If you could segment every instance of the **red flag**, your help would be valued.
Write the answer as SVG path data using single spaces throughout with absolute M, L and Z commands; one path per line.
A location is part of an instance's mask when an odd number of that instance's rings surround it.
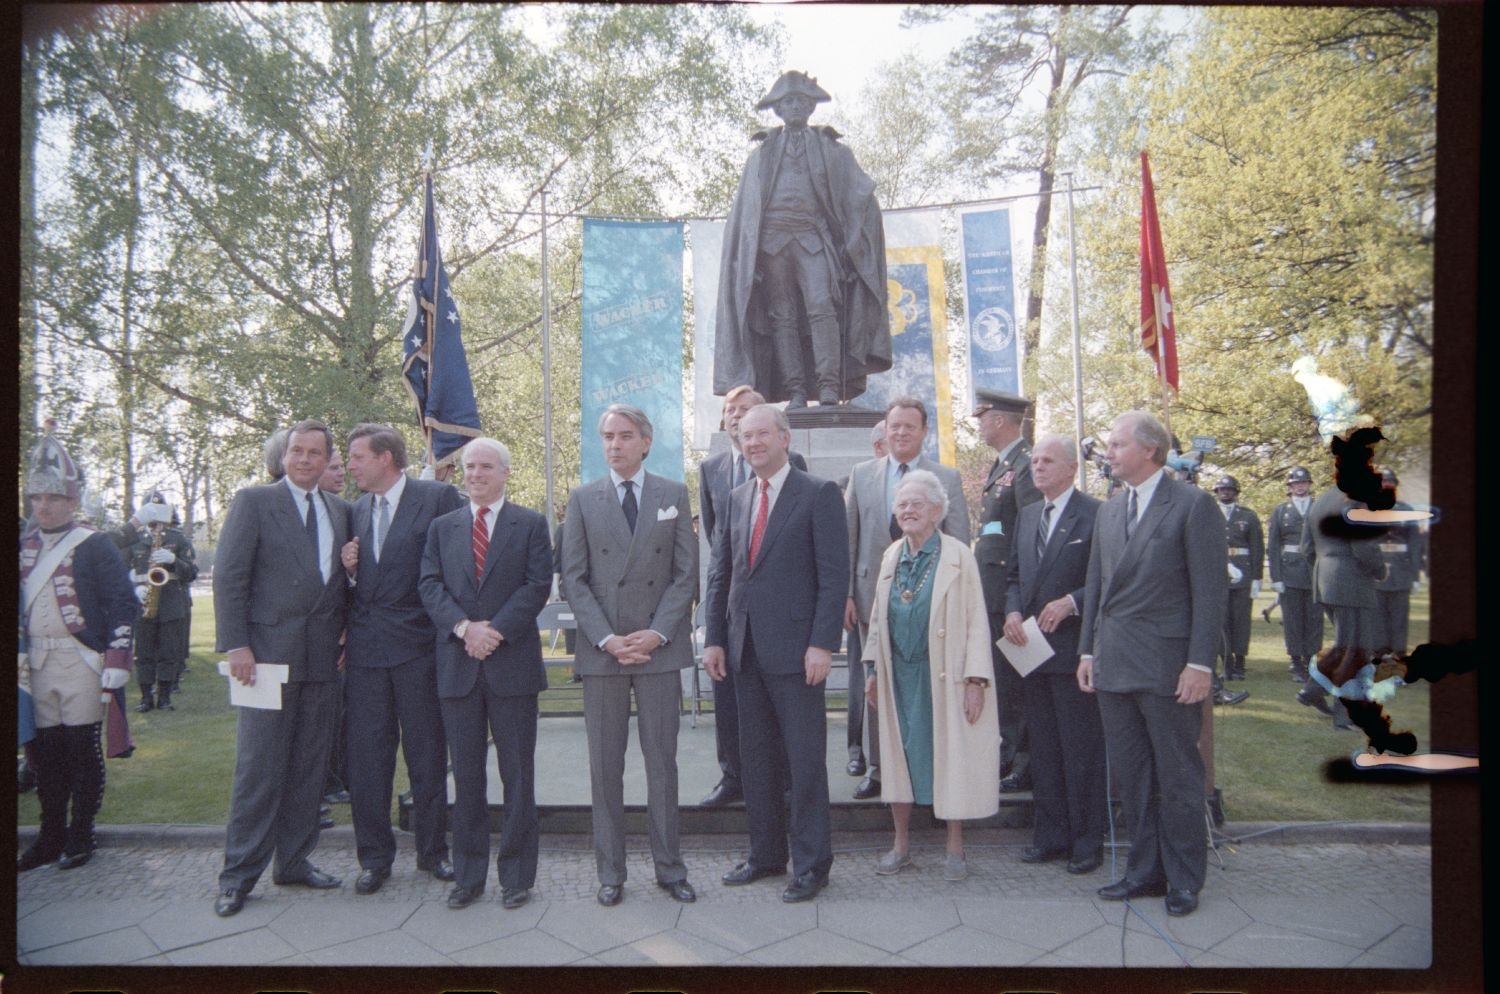
M 1140 329 L 1142 346 L 1156 361 L 1159 378 L 1163 378 L 1176 391 L 1179 385 L 1174 317 L 1165 259 L 1155 202 L 1154 189 L 1146 153 L 1143 149 L 1141 156 L 1143 183 L 1140 230 L 1141 284 L 1140 311 Z

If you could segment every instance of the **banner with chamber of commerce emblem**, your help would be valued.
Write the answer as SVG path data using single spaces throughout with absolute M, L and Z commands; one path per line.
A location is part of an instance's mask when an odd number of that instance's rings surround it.
M 718 430 L 722 401 L 713 391 L 713 377 L 716 319 L 722 246 L 726 222 L 719 220 L 694 220 L 687 226 L 692 256 L 693 314 L 694 334 L 693 398 L 694 424 L 691 444 L 695 449 L 708 451 L 714 433 Z
M 951 394 L 947 350 L 947 308 L 939 211 L 887 212 L 883 219 L 887 267 L 887 301 L 892 339 L 892 369 L 868 377 L 866 392 L 851 402 L 853 406 L 883 411 L 896 396 L 915 396 L 924 402 L 930 415 L 930 430 L 924 443 L 924 454 L 948 465 L 956 465 L 956 449 L 951 410 Z
M 644 468 L 661 476 L 680 481 L 684 480 L 682 406 L 683 330 L 683 228 L 679 222 L 629 222 L 585 219 L 583 227 L 583 260 L 580 482 L 587 483 L 609 473 L 596 428 L 600 414 L 611 403 L 627 403 L 643 409 L 653 424 L 653 442 Z
M 963 276 L 969 343 L 970 390 L 985 388 L 1010 393 L 1020 393 L 1012 257 L 1008 208 L 969 211 L 961 214 Z

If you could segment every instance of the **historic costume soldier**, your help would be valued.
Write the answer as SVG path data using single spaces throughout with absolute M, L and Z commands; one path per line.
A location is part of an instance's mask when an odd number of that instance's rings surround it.
M 1248 652 L 1252 600 L 1259 594 L 1265 550 L 1261 522 L 1253 511 L 1236 503 L 1239 488 L 1235 477 L 1226 475 L 1216 482 L 1213 489 L 1223 515 L 1228 549 L 1228 569 L 1230 581 L 1224 627 L 1224 644 L 1221 650 L 1224 660 L 1224 676 L 1226 680 L 1243 680 L 1245 676 L 1245 657 Z
M 1312 501 L 1310 471 L 1299 465 L 1288 472 L 1286 479 L 1289 499 L 1276 507 L 1270 518 L 1267 540 L 1270 578 L 1282 609 L 1284 644 L 1290 659 L 1289 670 L 1294 681 L 1304 684 L 1308 678 L 1308 667 L 1323 646 L 1324 624 L 1323 615 L 1313 598 L 1311 565 L 1299 549 L 1305 519 Z
M 138 606 L 123 559 L 110 538 L 73 518 L 82 493 L 79 471 L 60 444 L 49 434 L 36 448 L 25 490 L 36 524 L 20 538 L 20 608 L 26 646 L 24 665 L 36 731 L 32 750 L 41 810 L 41 829 L 35 842 L 18 857 L 17 871 L 29 870 L 54 860 L 65 870 L 88 863 L 94 849 L 94 820 L 102 802 L 105 780 L 100 728 L 107 717 L 111 719 L 111 755 L 128 755 L 129 747 L 115 692 L 129 681 L 131 624 Z M 116 719 L 120 719 L 121 743 L 114 745 Z
M 749 383 L 771 403 L 787 399 L 791 408 L 802 407 L 813 394 L 821 404 L 835 404 L 864 393 L 867 375 L 890 369 L 891 357 L 883 228 L 873 184 L 831 127 L 806 125 L 815 104 L 832 98 L 807 75 L 794 71 L 784 73 L 757 105 L 758 110 L 772 109 L 786 124 L 754 135 L 759 144 L 747 160 L 724 234 L 714 360 L 714 391 L 721 396 L 736 385 Z
M 188 621 L 192 607 L 186 589 L 199 574 L 193 545 L 183 533 L 171 524 L 175 519 L 173 508 L 158 491 L 143 504 L 137 514 L 111 535 L 124 553 L 142 605 L 134 627 L 135 670 L 142 697 L 135 711 L 176 710 L 170 700 L 188 652 Z
M 1415 523 L 1402 523 L 1390 526 L 1388 533 L 1380 542 L 1380 551 L 1387 568 L 1384 578 L 1375 582 L 1379 629 L 1375 647 L 1404 653 L 1408 647 L 1409 595 L 1420 587 L 1419 577 L 1425 568 L 1426 537 Z M 1387 468 L 1382 470 L 1383 486 L 1394 491 L 1400 483 L 1395 472 Z M 1397 500 L 1392 510 L 1412 510 L 1411 505 Z

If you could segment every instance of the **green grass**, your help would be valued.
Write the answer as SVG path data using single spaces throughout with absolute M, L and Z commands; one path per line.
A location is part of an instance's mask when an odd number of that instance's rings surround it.
M 1252 696 L 1239 706 L 1215 708 L 1215 782 L 1223 793 L 1226 816 L 1233 821 L 1427 821 L 1430 811 L 1428 787 L 1327 783 L 1322 776 L 1323 763 L 1364 746 L 1362 734 L 1332 731 L 1330 720 L 1293 701 L 1298 686 L 1288 679 L 1278 614 L 1267 625 L 1259 611 L 1272 601 L 1269 593 L 1255 603 L 1247 680 L 1229 687 L 1249 690 Z M 107 762 L 107 791 L 99 819 L 102 824 L 164 823 L 221 825 L 226 820 L 235 744 L 235 714 L 228 704 L 225 680 L 216 673 L 211 599 L 201 596 L 195 604 L 190 660 L 174 712 L 130 715 L 136 751 L 132 758 Z M 1388 708 L 1395 730 L 1412 729 L 1424 751 L 1429 739 L 1428 684 L 1404 688 Z M 548 667 L 549 684 L 565 689 L 542 696 L 543 711 L 581 710 L 581 694 L 568 687 L 568 667 Z M 1427 640 L 1428 600 L 1425 592 L 1413 598 L 1410 639 L 1413 646 Z M 34 791 L 18 797 L 18 823 L 34 826 L 39 814 Z M 829 713 L 842 713 L 845 696 L 829 694 Z M 334 806 L 332 815 L 339 824 L 349 824 L 348 806 Z M 396 793 L 406 789 L 404 766 L 398 761 Z M 561 639 L 554 653 L 544 632 L 544 648 L 549 656 L 563 655 Z M 703 709 L 712 711 L 711 695 L 705 684 Z M 133 683 L 128 692 L 131 707 L 139 698 Z

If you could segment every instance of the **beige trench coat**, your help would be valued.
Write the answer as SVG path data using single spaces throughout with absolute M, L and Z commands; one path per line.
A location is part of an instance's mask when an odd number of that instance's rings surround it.
M 976 560 L 965 544 L 942 534 L 940 559 L 933 576 L 929 626 L 934 742 L 934 814 L 943 820 L 984 818 L 998 812 L 999 748 L 996 695 L 988 620 Z M 888 802 L 913 802 L 913 794 L 893 698 L 892 659 L 887 606 L 904 538 L 892 544 L 882 558 L 863 659 L 875 661 L 881 758 L 882 798 Z M 987 680 L 979 721 L 969 725 L 963 714 L 964 682 L 971 676 Z

